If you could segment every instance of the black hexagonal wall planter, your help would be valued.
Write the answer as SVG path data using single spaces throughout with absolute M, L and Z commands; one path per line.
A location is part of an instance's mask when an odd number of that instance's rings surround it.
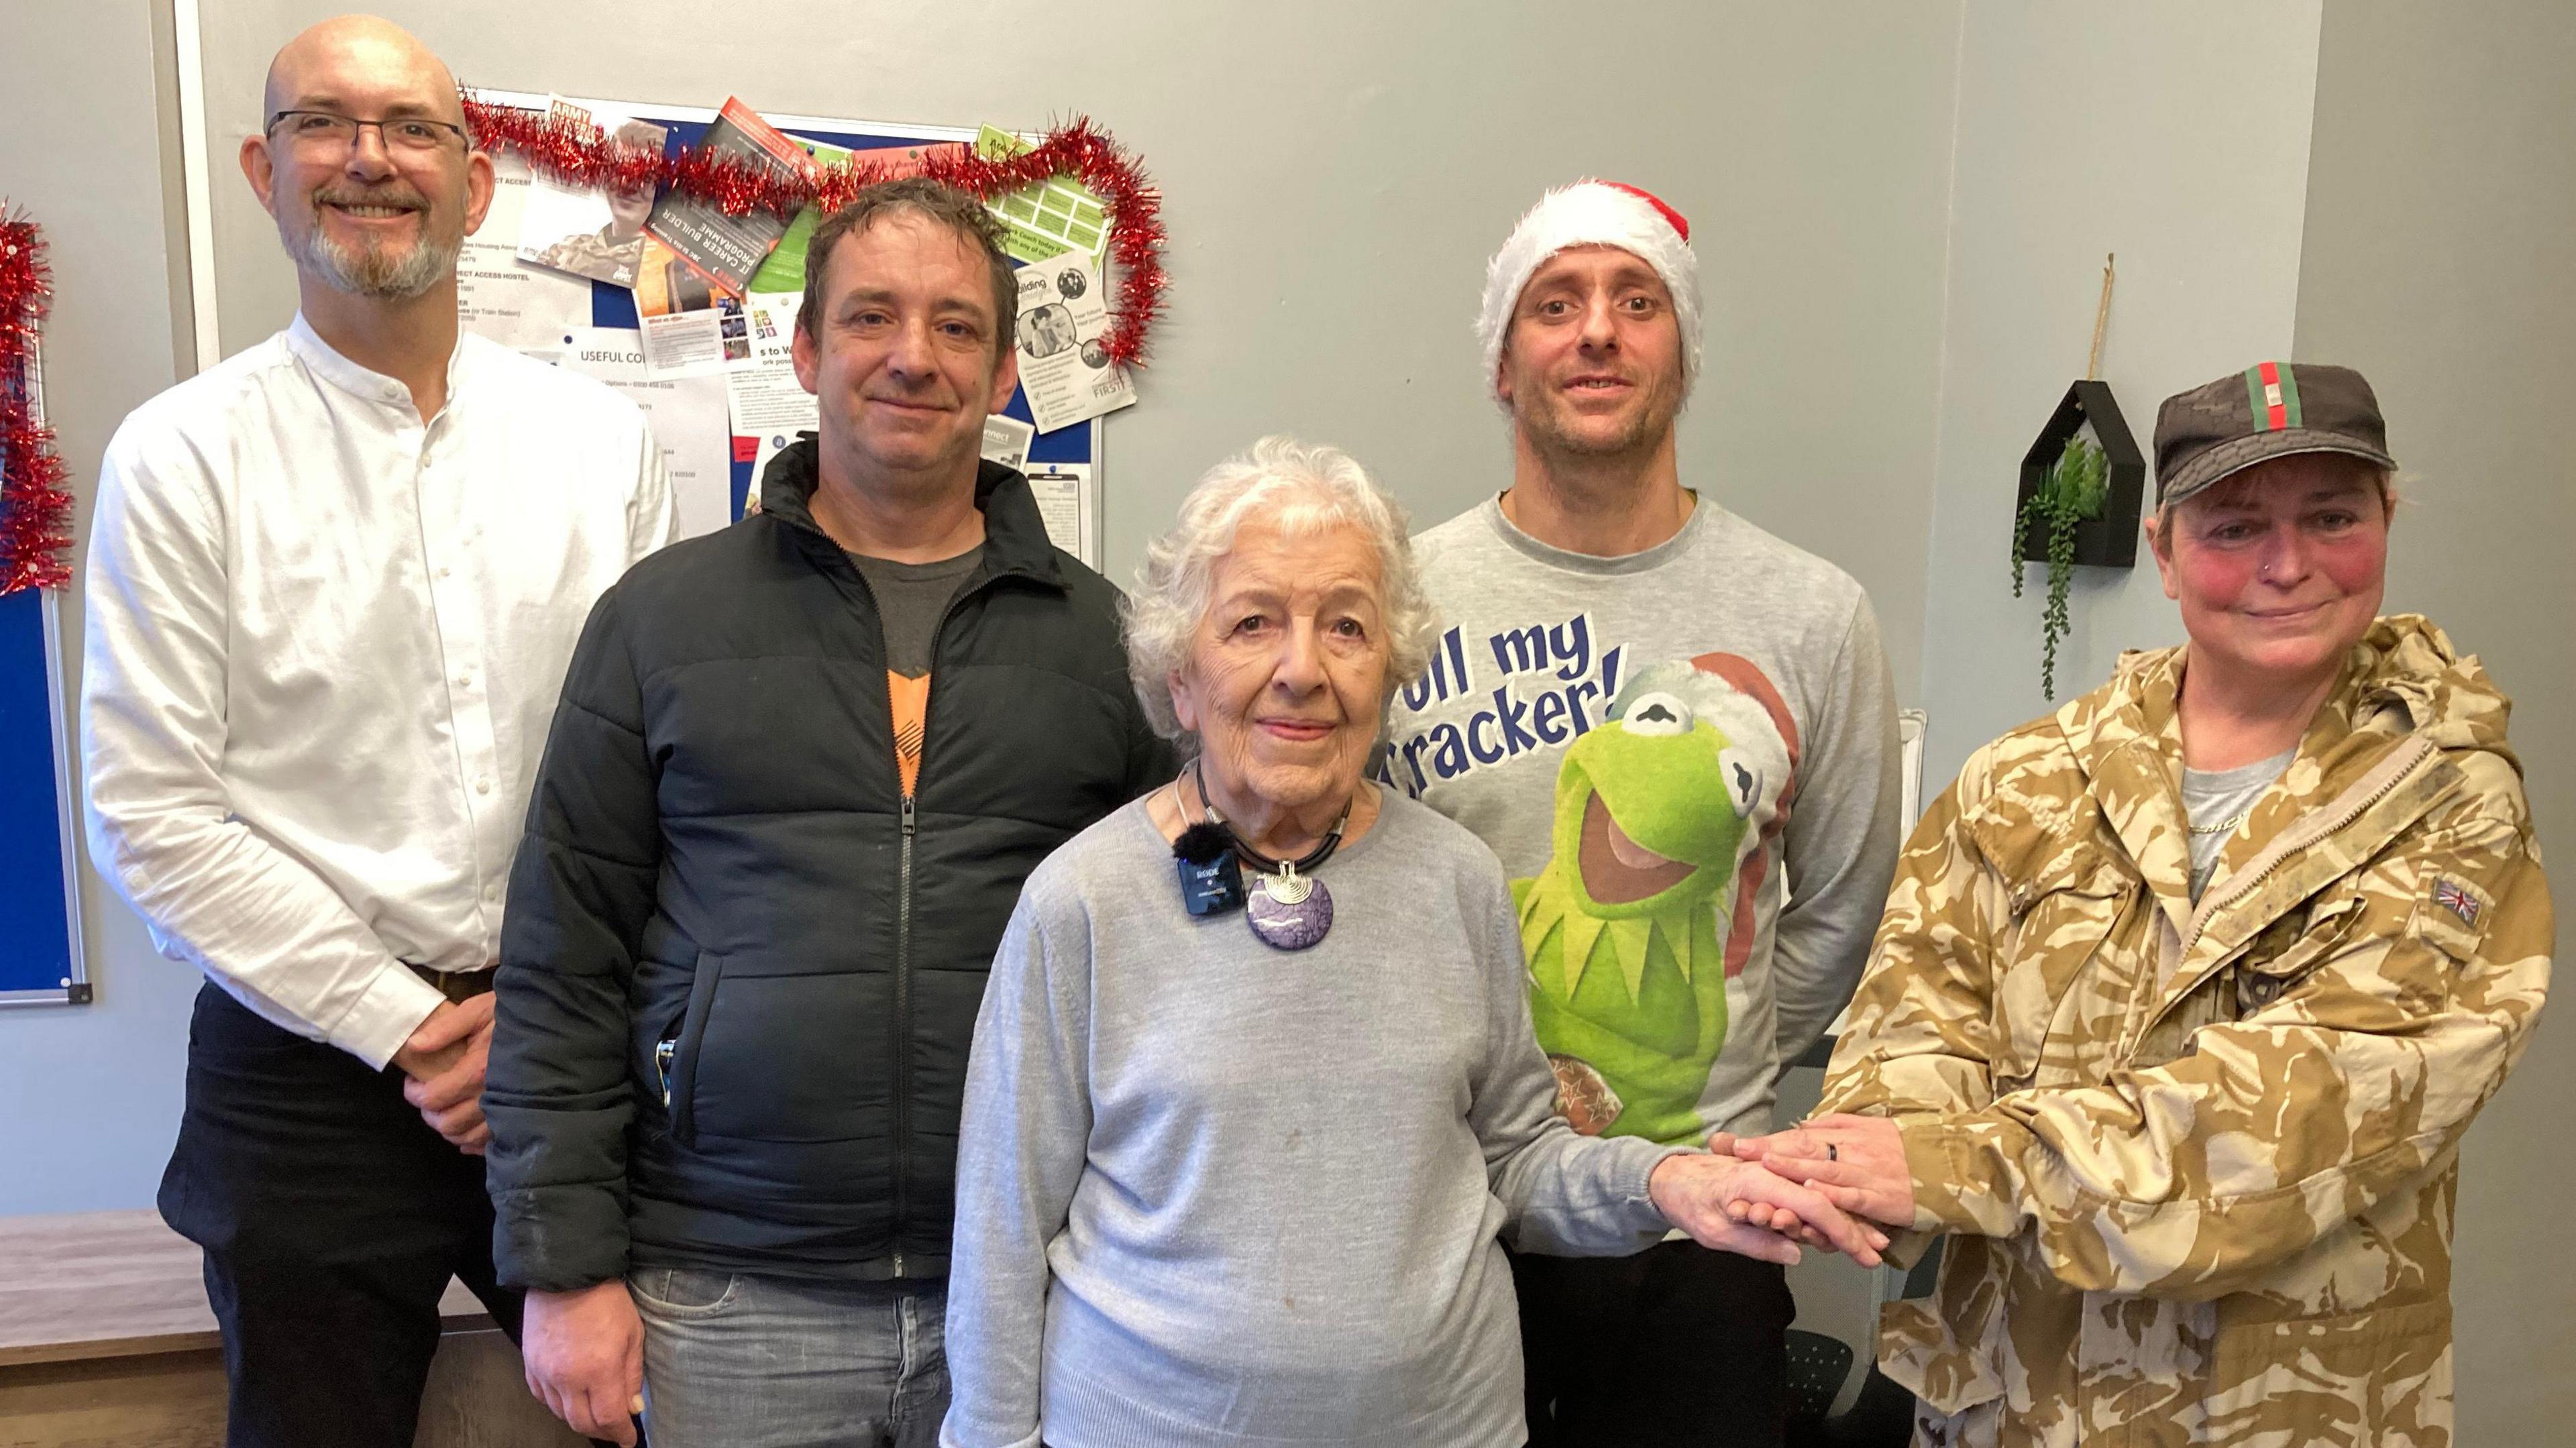
M 2081 380 L 2074 382 L 2022 461 L 2013 517 L 2019 530 L 2024 504 L 2040 489 L 2068 442 L 2089 420 L 2108 465 L 2106 493 L 2100 515 L 2076 525 L 2076 564 L 2127 569 L 2135 565 L 2146 462 L 2106 382 Z M 2048 555 L 2045 531 L 2036 526 L 2021 530 L 2020 555 L 2027 562 L 2045 562 Z

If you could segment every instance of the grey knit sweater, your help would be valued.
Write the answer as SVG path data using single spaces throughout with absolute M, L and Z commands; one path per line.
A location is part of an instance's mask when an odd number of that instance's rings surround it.
M 1126 1448 L 1130 1445 L 1383 1445 L 1387 1448 L 1508 1448 L 1524 1440 L 1515 1297 L 1498 1238 L 1530 1251 L 1608 1255 L 1641 1250 L 1667 1229 L 1646 1198 L 1647 1175 L 1668 1150 L 1640 1140 L 1578 1138 L 1552 1111 L 1556 1084 L 1530 1030 L 1526 981 L 1509 888 L 1490 850 L 1437 813 L 1388 791 L 1375 826 L 1316 873 L 1336 906 L 1331 935 L 1301 954 L 1263 946 L 1238 914 L 1196 919 L 1183 912 L 1168 847 L 1138 802 L 1069 841 L 1030 877 L 992 970 L 967 1078 L 946 1342 L 954 1396 L 941 1441 L 966 1448 Z

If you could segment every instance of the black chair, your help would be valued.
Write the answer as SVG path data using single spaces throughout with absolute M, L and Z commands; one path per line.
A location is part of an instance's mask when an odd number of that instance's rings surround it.
M 1789 1416 L 1793 1440 L 1801 1430 L 1822 1427 L 1847 1380 L 1855 1357 L 1852 1346 L 1836 1338 L 1793 1328 L 1786 1333 Z
M 1792 1328 L 1788 1333 L 1789 1407 L 1785 1438 L 1786 1448 L 1904 1448 L 1911 1440 L 1915 1399 L 1911 1391 L 1891 1380 L 1870 1360 L 1851 1404 L 1837 1412 L 1834 1408 L 1850 1381 L 1856 1358 L 1851 1346 L 1837 1339 Z M 1927 1297 L 1936 1279 L 1944 1242 L 1936 1239 L 1905 1279 L 1899 1299 Z

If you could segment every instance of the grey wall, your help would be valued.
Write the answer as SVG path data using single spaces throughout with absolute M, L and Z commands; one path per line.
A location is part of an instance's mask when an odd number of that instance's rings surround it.
M 0 191 L 43 226 L 49 243 L 56 297 L 43 342 L 49 413 L 85 519 L 97 463 L 109 435 L 127 410 L 175 380 L 173 298 L 163 211 L 164 178 L 151 8 L 140 0 L 12 6 L 0 23 L 0 84 L 10 139 L 0 170 Z M 79 872 L 95 1006 L 0 1010 L 0 1214 L 148 1203 L 176 1124 L 193 972 L 154 955 L 138 920 L 84 868 Z M 77 588 L 60 595 L 65 661 L 76 679 L 81 611 Z
M 1508 484 L 1508 439 L 1479 382 L 1471 333 L 1485 259 L 1543 187 L 1594 171 L 1658 190 L 1690 218 L 1710 293 L 1710 367 L 1682 432 L 1685 478 L 1765 525 L 1846 565 L 1879 599 L 1913 600 L 1922 587 L 1956 7 L 1880 4 L 1858 25 L 1845 8 L 1675 2 L 1623 8 L 1614 72 L 1568 65 L 1568 46 L 1609 40 L 1557 3 L 1091 4 L 1086 37 L 1029 29 L 1031 6 L 934 0 L 769 0 L 739 31 L 707 26 L 695 0 L 630 0 L 604 28 L 593 6 L 536 7 L 510 0 L 387 0 L 381 12 L 414 29 L 473 86 L 715 106 L 737 85 L 754 106 L 785 113 L 1026 128 L 1087 110 L 1145 158 L 1165 193 L 1172 299 L 1136 409 L 1109 422 L 1106 571 L 1123 579 L 1200 471 L 1265 432 L 1289 431 L 1348 446 L 1429 521 Z M 292 278 L 231 157 L 256 126 L 261 74 L 284 37 L 341 7 L 335 0 L 235 0 L 206 8 L 206 73 L 225 351 L 248 345 L 292 313 Z M 1903 604 L 1885 610 L 1901 691 L 1913 697 L 1918 613 Z
M 2360 367 L 2379 393 L 2410 500 L 2393 532 L 2389 607 L 2430 614 L 2517 699 L 2511 728 L 2545 846 L 2555 848 L 2563 913 L 2576 820 L 2576 586 L 2566 556 L 2576 537 L 2576 487 L 2562 428 L 2576 391 L 2576 42 L 2576 13 L 2559 0 L 2491 0 L 2483 5 L 2431 7 L 2388 0 L 2336 0 L 2325 15 L 2297 319 L 2299 357 Z M 2458 1379 L 2463 1444 L 2563 1441 L 2576 1409 L 2576 1273 L 2569 1270 L 2564 1205 L 2576 1196 L 2576 1161 L 2567 1150 L 2566 1102 L 2576 1095 L 2576 1042 L 2565 1019 L 2545 1019 L 2528 1056 L 2467 1138 L 2457 1224 Z
M 1961 54 L 1933 515 L 1924 609 L 1925 797 L 1946 786 L 1971 749 L 2052 707 L 2040 692 L 2042 569 L 2032 568 L 2023 599 L 2010 597 L 2009 541 L 2019 460 L 2087 361 L 2106 252 L 2119 257 L 2102 370 L 2143 448 L 2160 398 L 2263 358 L 2291 355 L 2316 58 L 2318 0 L 2251 7 L 2219 0 L 2117 7 L 1982 2 L 1969 6 Z M 2180 642 L 2180 624 L 2142 544 L 2133 572 L 2079 569 L 2058 666 L 2059 701 L 2105 680 L 2119 651 Z

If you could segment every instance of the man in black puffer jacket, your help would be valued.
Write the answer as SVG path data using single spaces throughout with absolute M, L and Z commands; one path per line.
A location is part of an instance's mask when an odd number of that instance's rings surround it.
M 1128 686 L 1112 586 L 1051 545 L 1026 479 L 978 457 L 983 419 L 1013 392 L 1012 277 L 979 203 L 926 181 L 873 187 L 816 231 L 795 347 L 800 377 L 819 397 L 821 430 L 773 460 L 754 517 L 646 560 L 600 600 L 574 657 L 509 890 L 486 1105 L 500 1273 L 530 1291 L 526 1353 L 530 1383 L 575 1430 L 632 1443 L 629 1411 L 640 1389 L 659 1447 L 934 1440 L 947 1397 L 940 1341 L 961 1086 L 988 965 L 1027 872 L 1060 843 L 1171 772 Z

